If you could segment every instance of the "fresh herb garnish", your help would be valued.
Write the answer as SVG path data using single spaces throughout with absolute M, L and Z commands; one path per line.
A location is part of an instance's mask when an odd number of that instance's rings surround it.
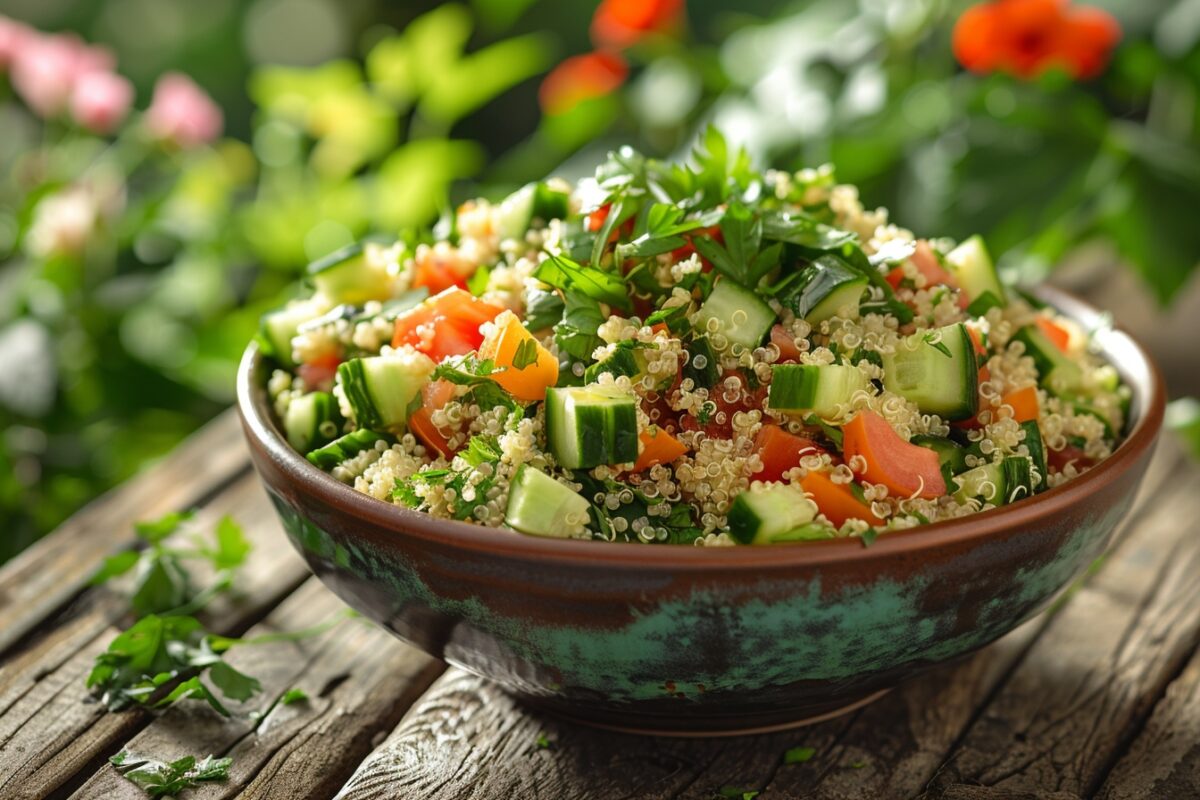
M 628 312 L 631 308 L 628 292 L 620 276 L 594 266 L 580 264 L 564 256 L 551 256 L 539 264 L 533 273 L 533 277 L 547 284 L 563 291 L 574 290 L 594 300 Z
M 535 741 L 535 744 L 538 749 L 551 749 L 553 746 L 553 742 L 549 739 L 545 733 L 539 733 Z
M 816 753 L 816 748 L 800 746 L 788 749 L 784 754 L 783 759 L 785 764 L 790 764 L 803 763 L 809 761 Z
M 304 690 L 297 688 L 293 688 L 286 691 L 279 699 L 279 704 L 286 706 L 309 701 L 309 696 Z
M 520 342 L 512 358 L 512 367 L 517 370 L 522 370 L 538 362 L 539 350 L 538 344 L 533 338 L 526 338 Z
M 720 789 L 715 797 L 720 798 L 731 798 L 735 800 L 753 800 L 759 796 L 761 792 L 758 790 L 747 790 L 739 787 L 725 786 Z
M 878 537 L 879 533 L 875 527 L 869 527 L 860 534 L 864 549 L 867 548 L 874 544 Z
M 922 336 L 922 341 L 935 349 L 947 358 L 953 358 L 952 353 L 948 347 L 940 338 L 940 334 L 936 331 L 932 331 Z
M 397 478 L 391 496 L 411 508 L 418 509 L 424 504 L 424 499 L 414 488 L 419 484 L 442 487 L 454 491 L 456 499 L 452 504 L 452 515 L 455 519 L 464 520 L 471 516 L 475 507 L 486 500 L 488 492 L 497 480 L 496 469 L 492 470 L 491 474 L 472 484 L 471 478 L 476 469 L 484 463 L 498 465 L 502 455 L 496 437 L 477 435 L 471 438 L 466 447 L 456 458 L 450 468 L 428 469 L 422 470 L 405 479 Z M 459 459 L 465 463 L 465 467 L 458 466 Z
M 166 540 L 193 518 L 194 511 L 170 513 L 156 520 L 136 523 L 135 531 L 143 546 L 141 550 L 124 551 L 106 559 L 90 581 L 91 585 L 99 585 L 134 570 L 134 583 L 129 597 L 130 607 L 139 615 L 170 612 L 191 613 L 206 605 L 211 599 L 231 587 L 233 571 L 243 563 L 251 548 L 242 529 L 229 515 L 220 519 L 212 532 L 210 542 L 196 535 L 190 546 L 167 545 Z M 217 571 L 212 585 L 200 591 L 196 591 L 184 562 L 189 560 L 206 561 Z
M 231 757 L 217 758 L 211 755 L 199 760 L 194 756 L 188 756 L 169 762 L 165 762 L 123 750 L 109 758 L 110 762 L 124 778 L 134 783 L 151 797 L 174 796 L 187 789 L 195 787 L 204 782 L 227 781 L 232 763 Z

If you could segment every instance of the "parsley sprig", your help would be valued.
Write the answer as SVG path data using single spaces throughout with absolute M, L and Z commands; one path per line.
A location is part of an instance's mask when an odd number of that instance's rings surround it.
M 199 760 L 193 755 L 167 762 L 123 750 L 109 759 L 110 763 L 127 779 L 135 783 L 151 797 L 169 797 L 205 782 L 227 781 L 232 763 L 232 758 L 216 758 L 211 755 Z

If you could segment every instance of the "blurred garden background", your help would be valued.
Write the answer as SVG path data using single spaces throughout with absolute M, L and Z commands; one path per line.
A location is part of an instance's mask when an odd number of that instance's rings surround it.
M 578 178 L 607 150 L 626 142 L 657 156 L 684 153 L 700 127 L 712 121 L 762 163 L 790 169 L 835 162 L 839 179 L 860 184 L 866 204 L 891 206 L 894 220 L 922 234 L 985 235 L 1010 279 L 1034 282 L 1065 263 L 1064 281 L 1079 288 L 1118 271 L 1115 316 L 1132 306 L 1151 345 L 1200 334 L 1195 269 L 1200 251 L 1200 0 L 1001 0 L 985 4 L 942 0 L 603 0 L 465 0 L 447 3 L 364 0 L 0 0 L 0 563 L 97 495 L 143 468 L 231 402 L 235 364 L 261 313 L 294 293 L 306 262 L 368 233 L 429 224 L 446 205 L 476 195 L 501 196 L 526 181 L 552 173 Z M 1163 343 L 1176 394 L 1197 392 L 1196 356 Z

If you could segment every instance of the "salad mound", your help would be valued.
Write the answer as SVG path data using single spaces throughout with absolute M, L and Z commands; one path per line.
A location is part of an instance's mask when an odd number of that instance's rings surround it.
M 496 204 L 475 199 L 446 214 L 433 230 L 346 248 L 308 267 L 313 293 L 263 317 L 259 346 L 275 366 L 267 388 L 289 444 L 321 470 L 373 497 L 444 518 L 508 528 L 518 534 L 649 543 L 770 544 L 883 533 L 1014 504 L 1073 478 L 1110 455 L 1124 426 L 1129 394 L 1113 368 L 1090 353 L 1088 335 L 1075 324 L 1002 284 L 982 239 L 920 239 L 862 205 L 855 187 L 837 184 L 832 169 L 759 172 L 710 128 L 686 164 L 662 163 L 623 147 L 575 187 L 557 179 L 528 185 Z

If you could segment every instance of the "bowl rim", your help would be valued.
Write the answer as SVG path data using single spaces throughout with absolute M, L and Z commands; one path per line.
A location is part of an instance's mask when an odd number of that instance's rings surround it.
M 565 563 L 596 562 L 638 569 L 696 571 L 757 570 L 870 561 L 985 540 L 1061 513 L 1103 491 L 1137 463 L 1157 439 L 1164 417 L 1165 388 L 1161 373 L 1145 349 L 1123 327 L 1111 326 L 1110 336 L 1123 341 L 1122 347 L 1135 354 L 1139 364 L 1118 364 L 1105 355 L 1132 390 L 1137 417 L 1127 435 L 1110 457 L 1076 478 L 1023 502 L 975 514 L 883 534 L 868 548 L 856 537 L 808 542 L 794 546 L 752 547 L 648 546 L 644 544 L 531 536 L 488 526 L 437 518 L 371 497 L 321 471 L 292 449 L 274 424 L 264 387 L 253 385 L 262 357 L 255 341 L 246 347 L 237 375 L 237 405 L 249 446 L 268 458 L 296 487 L 332 508 L 395 533 L 451 548 L 483 552 L 498 556 Z M 1108 316 L 1065 291 L 1043 285 L 1031 294 L 1088 328 L 1107 327 Z

